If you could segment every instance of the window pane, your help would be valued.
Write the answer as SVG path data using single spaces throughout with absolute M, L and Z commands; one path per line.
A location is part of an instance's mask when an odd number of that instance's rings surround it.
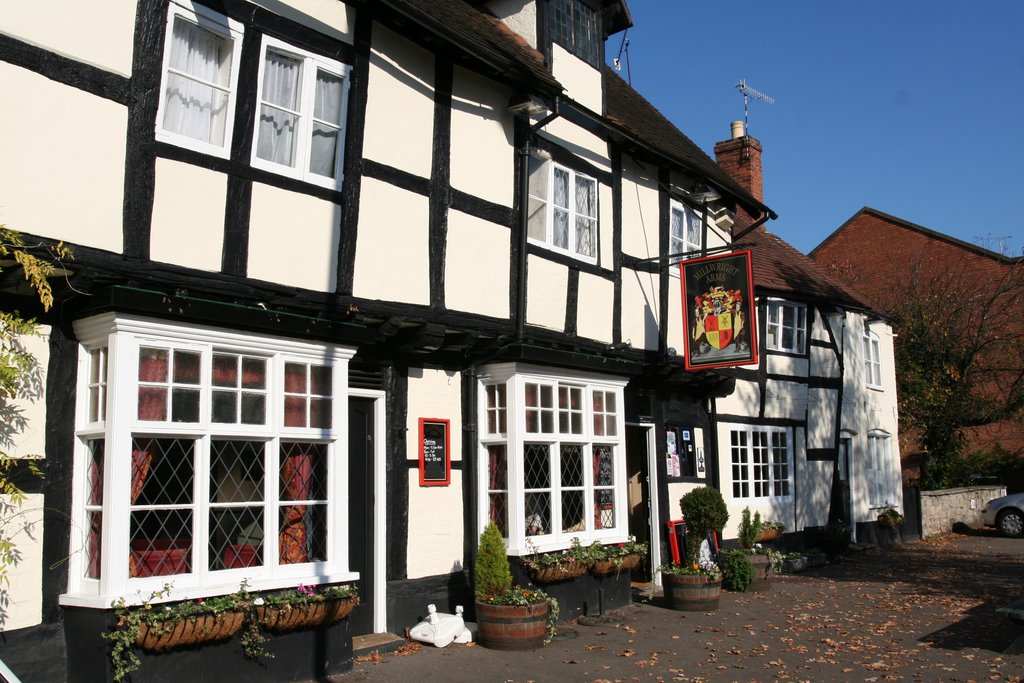
M 596 486 L 614 486 L 613 450 L 611 446 L 594 446 L 593 451 L 594 473 L 594 482 Z
M 200 381 L 201 355 L 195 352 L 177 351 L 174 352 L 174 364 L 173 381 L 177 384 L 191 384 L 198 385 Z
M 152 505 L 191 504 L 193 499 L 194 465 L 194 441 L 182 439 L 153 439 L 133 438 L 131 465 L 131 502 L 136 505 Z
M 507 503 L 508 495 L 504 492 L 493 492 L 489 494 L 489 521 L 495 523 L 504 538 L 508 536 L 507 517 Z
M 238 420 L 238 396 L 235 392 L 221 391 L 213 391 L 211 396 L 212 404 L 211 418 L 214 423 L 236 423 Z
M 332 368 L 328 366 L 312 365 L 310 368 L 310 378 L 311 386 L 310 393 L 323 396 L 327 396 L 332 394 Z
M 314 116 L 317 121 L 313 124 L 310 157 L 310 171 L 319 175 L 332 178 L 336 176 L 336 164 L 339 141 L 340 125 L 342 118 L 341 106 L 343 90 L 343 78 L 319 69 L 317 75 L 314 108 Z
M 581 490 L 570 490 L 561 492 L 562 516 L 562 521 L 561 530 L 566 533 L 579 532 L 586 531 L 586 524 L 584 518 L 584 492 Z
M 173 24 L 168 73 L 165 86 L 162 129 L 218 146 L 224 145 L 229 99 L 227 89 L 229 85 L 232 54 L 232 40 L 200 27 L 177 15 Z
M 569 249 L 569 212 L 556 206 L 553 210 L 552 243 L 559 248 Z
M 200 391 L 191 389 L 182 389 L 176 387 L 172 389 L 172 422 L 185 422 L 194 423 L 199 421 L 199 411 Z
M 190 573 L 192 563 L 192 511 L 183 509 L 133 511 L 130 516 L 130 549 L 128 559 L 130 577 L 140 577 L 163 576 Z
M 256 394 L 244 392 L 241 396 L 241 420 L 242 424 L 261 425 L 266 423 L 266 396 L 262 394 Z
M 529 489 L 543 489 L 550 488 L 551 483 L 549 449 L 548 445 L 534 444 L 524 444 L 524 488 Z
M 250 507 L 212 508 L 209 514 L 209 536 L 208 553 L 210 570 L 230 569 L 263 566 L 263 507 L 248 506 Z
M 139 381 L 146 382 L 167 382 L 169 375 L 169 351 L 165 349 L 159 349 L 142 347 L 139 352 Z
M 289 393 L 299 393 L 303 394 L 307 393 L 307 382 L 306 365 L 294 363 L 285 363 L 285 391 Z
M 266 369 L 267 363 L 265 359 L 243 357 L 242 362 L 242 387 L 249 389 L 261 389 L 266 388 Z
M 561 451 L 560 467 L 561 475 L 561 485 L 563 488 L 570 487 L 582 487 L 584 483 L 583 454 L 582 447 L 577 445 L 571 446 L 562 446 Z
M 302 61 L 267 49 L 265 58 L 262 88 L 262 103 L 260 111 L 257 152 L 259 158 L 294 168 L 296 153 L 296 130 L 299 119 L 298 113 L 301 84 Z
M 234 355 L 218 354 L 213 354 L 212 377 L 212 382 L 214 386 L 227 387 L 236 387 L 238 384 L 238 357 Z
M 526 515 L 526 536 L 542 535 L 550 533 L 550 520 L 551 504 L 550 493 L 545 492 L 526 493 L 524 499 Z
M 616 526 L 614 506 L 614 490 L 602 489 L 595 491 L 595 529 L 602 529 L 614 528 Z
M 556 167 L 554 168 L 552 200 L 555 206 L 564 209 L 569 209 L 569 172 L 563 169 Z
M 327 520 L 326 516 L 327 450 L 323 444 L 293 442 L 282 443 L 280 465 L 280 500 L 292 503 L 281 506 L 279 521 L 280 529 L 278 543 L 281 564 L 301 563 L 326 559 Z
M 596 182 L 592 180 L 576 176 L 575 180 L 576 208 L 576 212 L 580 215 L 586 217 L 593 218 L 597 216 L 596 186 Z
M 167 418 L 167 389 L 162 387 L 139 387 L 138 419 L 142 420 L 157 421 L 165 421 Z
M 231 503 L 263 501 L 264 484 L 264 443 L 243 441 L 213 441 L 211 445 L 210 464 L 210 503 Z

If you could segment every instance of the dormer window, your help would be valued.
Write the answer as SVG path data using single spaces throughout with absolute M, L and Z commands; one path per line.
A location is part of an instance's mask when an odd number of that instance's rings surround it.
M 598 11 L 582 0 L 550 0 L 550 28 L 552 40 L 595 68 L 599 67 L 600 39 L 598 29 Z

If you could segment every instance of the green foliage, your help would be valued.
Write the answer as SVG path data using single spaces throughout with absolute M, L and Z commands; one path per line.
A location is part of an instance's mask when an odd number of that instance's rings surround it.
M 760 512 L 755 512 L 752 520 L 749 506 L 745 507 L 741 515 L 741 520 L 738 532 L 738 541 L 741 547 L 745 549 L 749 549 L 753 548 L 757 541 L 763 527 L 761 519 Z
M 698 563 L 700 544 L 710 532 L 722 530 L 727 522 L 729 517 L 728 511 L 721 493 L 716 489 L 708 487 L 700 487 L 692 490 L 683 496 L 680 500 L 680 505 L 687 527 L 688 542 L 686 546 L 686 566 L 692 566 Z
M 903 515 L 893 506 L 888 504 L 878 513 L 877 520 L 879 524 L 885 527 L 892 528 L 898 527 L 904 520 Z
M 481 602 L 490 602 L 508 593 L 512 587 L 512 577 L 504 541 L 500 531 L 494 523 L 490 521 L 481 535 L 474 569 L 475 575 L 475 591 L 477 600 Z
M 135 649 L 142 625 L 154 633 L 172 633 L 180 622 L 211 617 L 222 620 L 233 614 L 243 614 L 243 623 L 240 633 L 240 643 L 244 655 L 251 659 L 274 657 L 262 645 L 267 641 L 257 615 L 257 608 L 265 607 L 304 609 L 313 605 L 339 599 L 358 599 L 357 589 L 348 585 L 308 586 L 300 584 L 297 588 L 261 594 L 249 593 L 247 581 L 243 580 L 238 591 L 229 594 L 173 603 L 153 604 L 170 596 L 173 586 L 169 583 L 155 591 L 139 605 L 128 605 L 123 597 L 114 604 L 117 626 L 101 636 L 110 642 L 114 681 L 122 681 L 140 666 L 141 662 Z
M 42 477 L 43 473 L 31 457 L 15 458 L 6 450 L 12 438 L 26 427 L 25 420 L 14 400 L 19 397 L 35 397 L 41 393 L 39 368 L 35 358 L 24 346 L 25 338 L 38 335 L 38 329 L 34 320 L 24 318 L 16 311 L 2 311 L 0 315 L 0 422 L 3 426 L 0 430 L 0 494 L 6 496 L 6 501 L 0 501 L 0 626 L 2 626 L 9 582 L 9 570 L 20 557 L 14 537 L 19 525 L 11 523 L 26 500 L 24 491 L 11 480 L 12 470 L 21 465 L 32 475 Z M 61 244 L 48 248 L 40 248 L 43 257 L 36 256 L 27 249 L 20 234 L 0 224 L 0 271 L 13 264 L 22 271 L 28 290 L 38 298 L 45 312 L 53 305 L 53 294 L 48 278 L 58 273 L 55 263 L 71 258 L 71 252 Z
M 742 550 L 734 550 L 724 554 L 723 567 L 723 587 L 730 591 L 745 592 L 755 580 L 755 570 L 748 558 L 748 554 Z

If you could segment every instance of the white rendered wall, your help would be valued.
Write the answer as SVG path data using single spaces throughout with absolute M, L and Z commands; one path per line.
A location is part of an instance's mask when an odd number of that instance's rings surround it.
M 593 165 L 599 170 L 611 172 L 611 163 L 608 153 L 608 145 L 607 141 L 562 117 L 550 121 L 542 130 L 540 134 L 566 148 L 577 156 Z
M 505 319 L 509 317 L 509 281 L 510 237 L 508 228 L 473 217 L 453 209 L 448 212 L 448 228 L 445 275 L 445 304 L 448 309 L 463 311 Z
M 216 272 L 221 271 L 224 228 L 227 179 L 225 174 L 172 160 L 157 158 L 150 249 L 151 258 L 156 261 Z M 182 202 L 182 197 L 189 197 L 187 202 Z
M 409 495 L 408 574 L 409 579 L 444 574 L 462 570 L 464 523 L 462 492 L 462 472 L 452 469 L 450 486 L 420 487 L 418 468 L 409 468 Z M 462 461 L 461 386 L 461 373 L 426 369 L 410 369 L 408 383 L 407 460 L 419 460 L 419 418 L 449 419 L 450 456 L 453 462 Z
M 612 342 L 612 336 L 614 312 L 614 284 L 609 280 L 581 272 L 579 276 L 579 293 L 577 313 L 577 332 L 578 336 L 607 343 Z
M 4 589 L 8 602 L 0 614 L 0 632 L 41 624 L 42 591 L 41 586 L 43 578 L 42 568 L 43 516 L 44 496 L 40 494 L 29 494 L 18 509 L 5 513 L 0 533 L 11 540 L 19 557 L 8 569 L 9 584 Z M 6 510 L 11 501 L 9 496 L 0 494 L 0 507 Z
M 353 291 L 354 296 L 379 300 L 429 305 L 429 243 L 428 198 L 370 178 L 362 180 Z
M 249 0 L 256 4 L 262 6 L 278 15 L 314 29 L 326 35 L 350 44 L 354 42 L 353 31 L 356 9 L 337 0 Z
M 248 276 L 254 278 L 311 290 L 331 292 L 335 290 L 340 224 L 340 207 L 332 202 L 254 182 L 253 187 L 250 219 Z
M 1 0 L 0 5 L 0 32 L 71 58 L 126 76 L 131 75 L 136 0 L 105 0 L 100 12 L 95 4 L 72 0 L 47 0 L 43 1 Z M 11 88 L 5 81 L 4 91 L 8 93 L 22 92 Z
M 6 93 L 17 93 L 17 103 L 0 107 L 0 131 L 4 131 L 0 168 L 0 224 L 20 231 L 119 253 L 122 248 L 122 223 L 127 109 L 123 106 L 58 83 L 23 69 L 0 62 L 0 80 Z M 48 141 L 40 137 L 44 131 L 55 137 Z
M 658 290 L 658 274 L 632 270 L 623 268 L 622 273 L 622 340 L 631 342 L 634 349 L 657 350 L 659 342 L 658 323 L 659 319 Z
M 18 559 L 8 567 L 8 584 L 2 587 L 9 601 L 0 612 L 0 632 L 40 624 L 41 618 L 42 592 L 43 494 L 28 494 L 23 504 L 16 508 L 7 508 L 12 503 L 9 496 L 0 496 L 0 534 L 14 542 Z M 39 336 L 21 336 L 18 343 L 35 358 L 37 370 L 15 398 L 5 401 L 4 411 L 0 418 L 4 428 L 0 434 L 0 445 L 7 454 L 19 458 L 43 458 L 45 451 L 46 370 L 49 360 L 49 326 L 39 326 Z
M 497 85 L 491 80 L 457 66 L 454 72 L 451 127 L 451 163 L 450 180 L 453 188 L 506 207 L 512 207 L 514 191 L 515 154 L 513 144 L 513 116 L 506 110 L 511 93 L 508 89 Z
M 630 159 L 624 159 L 622 174 L 622 249 L 624 254 L 640 258 L 647 258 L 658 255 L 659 233 L 659 213 L 657 177 L 657 169 L 652 168 L 648 169 L 642 168 Z
M 558 44 L 552 43 L 551 50 L 552 74 L 565 88 L 567 96 L 596 113 L 602 113 L 603 99 L 603 86 L 601 70 L 594 67 L 573 55 Z
M 528 276 L 526 320 L 528 324 L 561 331 L 565 329 L 565 320 L 568 283 L 568 270 L 565 266 L 534 256 L 528 256 Z
M 422 177 L 429 177 L 431 168 L 434 110 L 434 56 L 375 22 L 370 59 L 363 153 L 364 157 Z
M 761 397 L 761 391 L 759 386 L 756 382 L 740 380 L 738 379 L 735 384 L 734 391 L 726 397 L 714 399 L 717 414 L 740 415 L 758 415 Z M 727 449 L 728 441 L 724 442 L 718 441 L 724 453 Z

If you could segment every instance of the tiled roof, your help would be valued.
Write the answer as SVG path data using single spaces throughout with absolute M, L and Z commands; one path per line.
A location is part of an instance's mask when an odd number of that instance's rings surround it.
M 874 312 L 862 297 L 850 291 L 849 287 L 831 276 L 815 262 L 775 235 L 761 226 L 742 238 L 738 246 L 751 246 L 754 283 L 757 289 L 790 296 L 796 299 L 814 301 L 825 301 L 841 306 Z
M 494 16 L 462 0 L 377 0 L 382 4 L 423 26 L 492 68 L 496 75 L 518 85 L 528 86 L 530 90 L 542 95 L 553 96 L 565 90 L 560 83 L 551 75 L 544 64 L 542 55 Z
M 765 205 L 757 200 L 722 169 L 699 147 L 666 118 L 663 114 L 629 85 L 610 67 L 604 66 L 604 76 L 607 116 L 612 122 L 655 150 L 706 177 L 719 188 L 736 197 L 749 206 L 770 211 Z

